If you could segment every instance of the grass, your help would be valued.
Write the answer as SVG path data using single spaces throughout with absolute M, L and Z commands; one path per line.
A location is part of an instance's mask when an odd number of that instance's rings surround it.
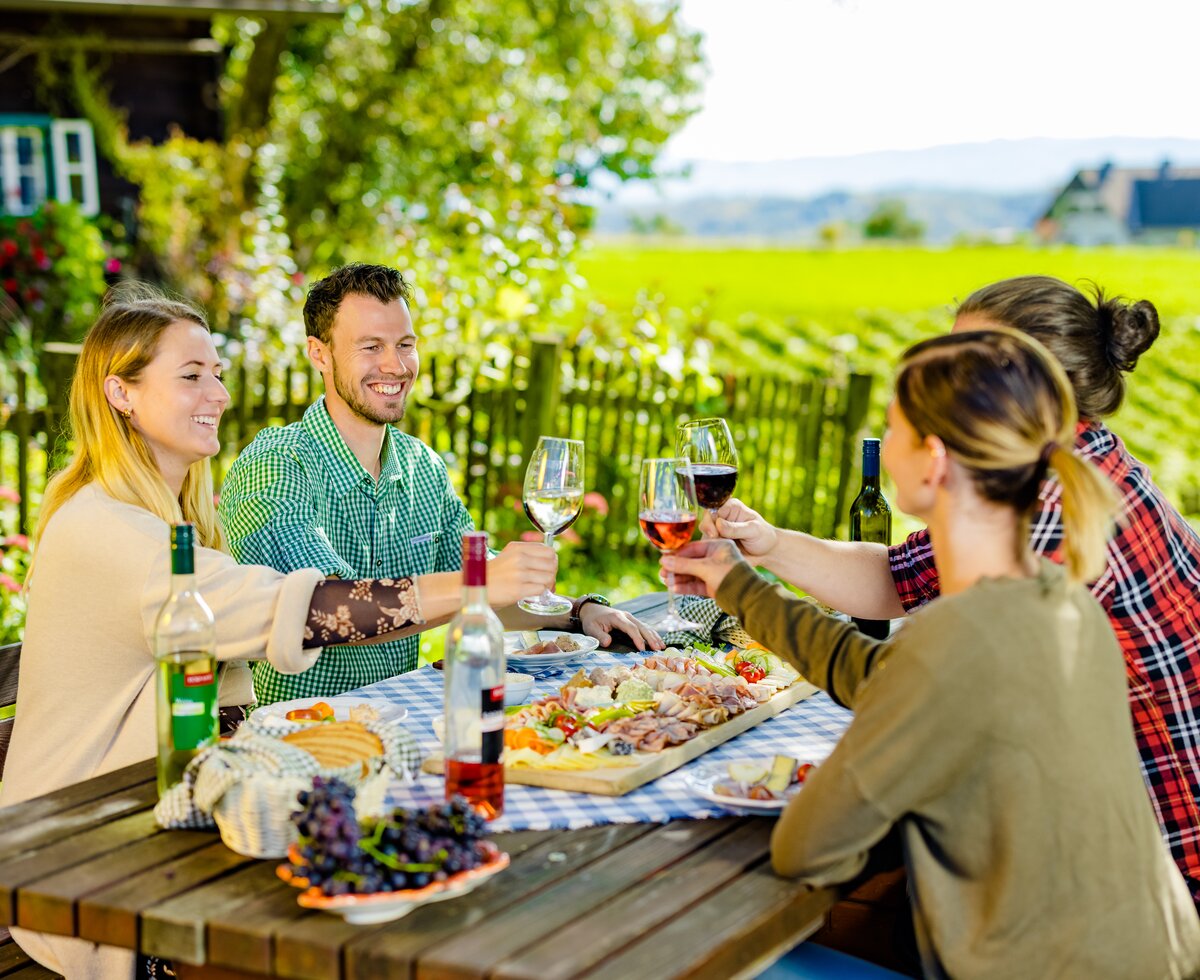
M 1111 292 L 1155 302 L 1164 317 L 1200 313 L 1200 250 L 1154 248 L 1092 249 L 983 246 L 937 249 L 910 247 L 879 247 L 836 250 L 706 247 L 683 242 L 673 245 L 642 245 L 634 241 L 604 241 L 593 244 L 579 265 L 594 298 L 617 311 L 629 308 L 641 290 L 660 294 L 671 304 L 686 309 L 705 302 L 713 316 L 732 320 L 747 312 L 775 319 L 794 317 L 826 320 L 832 325 L 855 326 L 868 310 L 933 313 L 943 316 L 948 324 L 954 303 L 987 282 L 1023 274 L 1048 274 L 1073 282 L 1091 278 Z
M 725 370 L 765 369 L 787 373 L 807 367 L 861 370 L 887 380 L 904 347 L 950 328 L 955 303 L 983 284 L 1019 274 L 1048 274 L 1082 285 L 1087 279 L 1130 299 L 1151 299 L 1159 309 L 1163 332 L 1129 379 L 1127 402 L 1110 422 L 1180 508 L 1193 519 L 1200 517 L 1200 468 L 1194 460 L 1200 443 L 1200 414 L 1193 409 L 1200 399 L 1200 249 L 1164 248 L 1093 249 L 975 246 L 949 248 L 879 247 L 833 250 L 703 246 L 695 243 L 650 244 L 632 240 L 594 243 L 579 265 L 590 284 L 590 298 L 616 317 L 651 308 L 661 322 L 672 322 L 685 347 L 703 337 L 713 343 L 713 360 Z M 867 429 L 881 431 L 888 384 L 876 385 L 876 403 Z

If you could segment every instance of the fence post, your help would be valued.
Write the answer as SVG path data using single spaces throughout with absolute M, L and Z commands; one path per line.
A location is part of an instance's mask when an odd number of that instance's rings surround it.
M 526 414 L 523 444 L 525 460 L 529 459 L 536 447 L 539 436 L 556 434 L 555 424 L 561 385 L 561 368 L 562 338 L 549 335 L 543 335 L 531 338 L 530 363 L 526 386 Z

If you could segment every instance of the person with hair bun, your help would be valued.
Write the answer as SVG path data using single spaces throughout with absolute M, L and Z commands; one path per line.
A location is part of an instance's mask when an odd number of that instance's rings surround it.
M 1118 522 L 1106 545 L 1106 563 L 1089 587 L 1108 615 L 1125 658 L 1129 699 L 1142 769 L 1162 834 L 1196 901 L 1200 906 L 1200 538 L 1103 420 L 1119 408 L 1125 395 L 1125 377 L 1157 338 L 1160 327 L 1156 308 L 1148 301 L 1128 303 L 1105 296 L 1098 287 L 1089 295 L 1051 276 L 1024 276 L 997 282 L 973 292 L 958 308 L 954 331 L 1002 325 L 1039 339 L 1063 366 L 1072 386 L 1079 415 L 1070 444 L 1076 456 L 1097 466 L 1121 498 Z M 896 618 L 923 606 L 941 594 L 942 583 L 929 530 L 918 531 L 888 550 L 881 545 L 827 541 L 798 532 L 777 530 L 738 500 L 730 500 L 707 531 L 737 540 L 745 556 L 840 611 L 865 619 Z M 1064 516 L 1061 478 L 1051 474 L 1040 486 L 1030 524 L 1030 544 L 1035 552 L 1062 561 Z
M 896 831 L 903 847 L 923 972 L 933 977 L 1186 977 L 1200 972 L 1200 926 L 1185 882 L 1162 841 L 1138 770 L 1121 653 L 1104 611 L 1084 584 L 1102 573 L 1116 496 L 1108 479 L 1072 452 L 1077 407 L 1063 369 L 1039 342 L 1006 327 L 947 335 L 911 347 L 900 364 L 881 456 L 896 485 L 898 506 L 928 523 L 943 598 L 916 612 L 897 636 L 881 643 L 757 575 L 732 541 L 711 538 L 690 543 L 661 562 L 681 591 L 710 595 L 755 636 L 855 714 L 836 747 L 786 807 L 771 836 L 775 872 L 820 886 L 850 881 L 866 869 L 869 852 Z M 1063 565 L 1035 555 L 1029 544 L 1029 524 L 1043 480 L 1051 469 L 1058 476 Z
M 171 588 L 169 524 L 188 521 L 196 527 L 196 586 L 215 614 L 222 714 L 254 700 L 247 660 L 266 659 L 281 672 L 299 673 L 315 663 L 326 645 L 403 636 L 427 620 L 452 613 L 458 601 L 420 596 L 421 577 L 333 582 L 313 568 L 284 574 L 263 566 L 240 565 L 226 553 L 214 506 L 209 459 L 219 450 L 218 424 L 230 398 L 221 381 L 221 365 L 203 314 L 187 303 L 166 298 L 147 287 L 132 285 L 110 291 L 99 317 L 85 338 L 71 387 L 69 414 L 76 449 L 72 460 L 46 487 L 37 527 L 17 696 L 20 704 L 5 765 L 0 806 L 9 806 L 155 756 L 156 752 L 154 621 Z M 13 937 L 37 962 L 74 980 L 149 976 L 163 965 L 125 950 L 13 928 Z

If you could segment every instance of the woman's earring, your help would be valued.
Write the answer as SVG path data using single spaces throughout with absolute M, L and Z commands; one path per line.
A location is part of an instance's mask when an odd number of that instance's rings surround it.
M 123 418 L 127 420 L 131 420 L 133 413 L 132 408 L 127 408 L 120 411 Z

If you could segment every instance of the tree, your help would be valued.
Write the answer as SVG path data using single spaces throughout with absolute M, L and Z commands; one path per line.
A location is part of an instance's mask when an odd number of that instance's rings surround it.
M 143 191 L 142 227 L 165 271 L 185 292 L 207 301 L 221 328 L 254 342 L 269 342 L 261 330 L 294 340 L 298 277 L 353 259 L 391 262 L 410 271 L 418 290 L 423 336 L 447 331 L 468 342 L 518 328 L 522 318 L 537 315 L 540 326 L 564 316 L 577 282 L 570 260 L 592 217 L 584 195 L 599 183 L 651 176 L 664 142 L 697 107 L 700 38 L 679 24 L 677 0 L 358 0 L 340 22 L 316 22 L 297 27 L 239 19 L 219 22 L 214 33 L 231 47 L 223 93 L 229 132 L 220 147 L 178 136 L 161 146 L 128 146 L 111 116 L 101 142 Z M 104 120 L 104 104 L 92 90 L 88 115 Z
M 903 201 L 896 199 L 885 199 L 879 203 L 863 224 L 863 237 L 870 239 L 893 239 L 905 241 L 918 241 L 923 237 L 925 228 L 922 223 L 910 217 Z

